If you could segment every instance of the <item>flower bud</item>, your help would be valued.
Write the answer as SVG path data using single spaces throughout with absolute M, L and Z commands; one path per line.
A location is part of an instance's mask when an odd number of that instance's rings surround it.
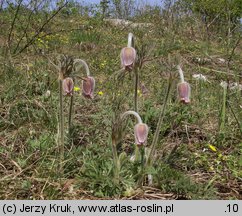
M 95 81 L 96 80 L 92 77 L 91 76 L 87 76 L 87 78 L 84 78 L 86 79 L 82 81 L 82 95 L 87 98 L 93 99 L 94 95 Z
M 62 83 L 63 91 L 65 96 L 66 95 L 71 96 L 73 94 L 74 84 L 73 79 L 69 77 L 68 77 L 64 79 Z
M 121 50 L 121 56 L 120 54 L 121 60 L 121 66 L 127 70 L 131 70 L 133 68 L 136 58 L 136 50 L 132 47 L 126 47 Z
M 142 123 L 139 123 L 135 125 L 134 129 L 135 141 L 137 145 L 144 145 L 146 143 L 148 134 L 148 126 L 146 124 Z
M 190 93 L 191 89 L 189 83 L 185 82 L 180 82 L 182 83 L 179 83 L 177 88 L 178 90 L 178 95 L 180 102 L 187 104 L 190 103 Z

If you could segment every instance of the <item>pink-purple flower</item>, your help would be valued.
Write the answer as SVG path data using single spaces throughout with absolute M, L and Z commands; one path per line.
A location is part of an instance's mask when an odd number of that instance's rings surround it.
M 190 93 L 191 89 L 189 83 L 185 82 L 180 82 L 182 83 L 179 83 L 177 87 L 178 91 L 178 95 L 180 102 L 187 104 L 190 103 Z
M 127 70 L 132 70 L 133 67 L 135 63 L 136 57 L 136 50 L 132 47 L 126 47 L 121 50 L 121 56 L 120 54 L 121 60 L 121 66 Z
M 64 79 L 62 83 L 63 91 L 64 95 L 66 95 L 71 96 L 73 93 L 74 86 L 74 82 L 72 78 L 68 77 Z
M 95 80 L 93 77 L 89 76 L 87 76 L 82 82 L 82 95 L 87 98 L 93 99 L 94 97 Z
M 135 140 L 136 144 L 140 146 L 140 145 L 144 145 L 146 143 L 148 135 L 148 130 L 149 130 L 147 125 L 143 123 L 139 123 L 135 125 L 134 130 Z

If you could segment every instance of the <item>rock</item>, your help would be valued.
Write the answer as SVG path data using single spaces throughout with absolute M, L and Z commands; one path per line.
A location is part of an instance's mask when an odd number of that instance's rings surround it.
M 109 23 L 113 26 L 120 27 L 124 27 L 139 28 L 144 28 L 153 26 L 153 24 L 151 23 L 134 23 L 134 22 L 123 19 L 111 19 L 107 18 L 109 19 L 104 19 L 105 22 Z

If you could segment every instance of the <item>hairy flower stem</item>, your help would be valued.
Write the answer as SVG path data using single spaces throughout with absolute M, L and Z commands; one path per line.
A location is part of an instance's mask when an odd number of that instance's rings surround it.
M 117 141 L 116 134 L 113 134 L 112 139 L 112 148 L 114 163 L 114 180 L 117 185 L 119 182 L 119 176 L 120 168 L 120 164 L 117 151 Z
M 134 37 L 132 33 L 129 33 L 128 36 L 128 42 L 127 47 L 134 47 Z
M 60 111 L 59 115 L 61 116 L 59 116 L 60 122 L 59 120 L 60 136 L 60 141 L 59 145 L 60 157 L 60 174 L 64 174 L 63 164 L 64 160 L 64 118 L 63 105 L 63 101 L 62 84 L 62 79 L 59 79 L 59 99 L 60 103 L 59 105 Z
M 138 187 L 142 187 L 143 183 L 144 175 L 144 171 L 146 167 L 145 164 L 145 148 L 146 147 L 142 146 L 141 147 L 137 149 L 139 155 L 140 153 L 141 163 L 140 178 L 138 179 L 137 184 Z M 135 158 L 136 161 L 138 161 L 138 157 L 137 159 Z
M 138 181 L 138 186 L 142 186 L 144 173 L 145 163 L 145 159 L 144 161 L 145 155 L 145 147 L 143 146 L 141 146 L 139 150 L 140 150 L 141 158 L 141 173 L 140 171 L 141 176 L 141 180 Z
M 134 100 L 134 111 L 137 112 L 138 112 L 138 89 L 139 75 L 137 67 L 135 70 L 135 85 Z
M 172 84 L 172 82 L 171 77 L 168 84 L 168 85 L 164 102 L 163 106 L 160 113 L 156 129 L 153 140 L 151 145 L 151 149 L 146 162 L 146 167 L 147 167 L 151 166 L 153 161 L 152 161 L 155 149 L 157 146 L 158 141 L 160 132 L 161 126 L 163 122 L 165 112 L 166 108 L 170 93 Z
M 226 109 L 227 93 L 227 86 L 223 88 L 223 98 L 221 112 L 220 119 L 219 132 L 220 134 L 224 132 L 225 125 Z
M 121 115 L 121 121 L 123 121 L 126 116 L 129 115 L 134 115 L 136 118 L 138 122 L 138 123 L 142 123 L 142 120 L 138 113 L 134 111 L 127 111 Z
M 69 138 L 71 136 L 71 132 L 72 122 L 72 116 L 74 105 L 74 95 L 71 95 L 70 102 L 69 112 L 68 119 L 68 128 Z
M 136 118 L 138 122 L 138 123 L 142 123 L 142 120 L 138 113 L 135 111 L 126 111 L 121 117 L 121 121 L 123 121 L 126 116 L 129 115 L 134 115 Z M 135 161 L 138 161 L 139 157 L 139 148 L 136 144 L 135 146 Z
M 135 147 L 135 151 L 134 149 L 135 159 L 136 163 L 139 159 L 140 154 L 140 150 L 138 146 L 136 144 Z
M 76 63 L 80 63 L 83 67 L 84 66 L 86 73 L 87 76 L 90 76 L 90 72 L 89 68 L 87 64 L 84 60 L 80 59 L 75 59 L 74 62 L 74 66 Z
M 177 67 L 179 74 L 181 83 L 182 83 L 186 80 L 184 80 L 184 75 L 182 70 L 179 64 Z
M 139 70 L 137 66 L 135 66 L 135 71 L 134 69 L 135 76 L 134 87 L 135 85 L 134 92 L 134 111 L 137 112 L 138 112 L 138 91 L 139 75 Z M 134 37 L 132 33 L 129 33 L 128 36 L 128 42 L 127 47 L 134 47 Z M 139 156 L 139 148 L 136 144 L 135 149 L 135 160 L 138 160 Z
M 134 96 L 134 108 L 135 112 L 138 112 L 138 88 L 139 76 L 138 69 L 139 68 L 135 67 L 135 87 L 134 91 L 135 89 Z M 136 144 L 135 146 L 135 160 L 137 160 L 139 156 L 139 148 Z

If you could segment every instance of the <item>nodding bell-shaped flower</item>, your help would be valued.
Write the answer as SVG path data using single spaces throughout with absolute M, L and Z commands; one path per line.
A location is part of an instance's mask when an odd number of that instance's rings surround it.
M 68 77 L 64 79 L 62 84 L 64 95 L 71 96 L 72 96 L 74 87 L 74 82 L 72 78 Z
M 147 125 L 143 123 L 139 123 L 135 125 L 134 129 L 135 141 L 138 146 L 144 145 L 146 143 L 148 135 L 148 130 L 149 130 Z
M 94 97 L 95 80 L 93 77 L 89 76 L 87 76 L 82 82 L 82 95 L 87 98 L 93 99 Z
M 126 70 L 131 71 L 135 63 L 136 57 L 136 50 L 132 47 L 126 47 L 121 50 L 121 56 L 120 54 L 121 60 L 121 66 Z
M 185 104 L 191 103 L 190 102 L 190 93 L 191 89 L 189 83 L 185 82 L 180 82 L 182 83 L 179 83 L 177 88 L 178 90 L 178 95 L 180 102 L 184 103 Z

